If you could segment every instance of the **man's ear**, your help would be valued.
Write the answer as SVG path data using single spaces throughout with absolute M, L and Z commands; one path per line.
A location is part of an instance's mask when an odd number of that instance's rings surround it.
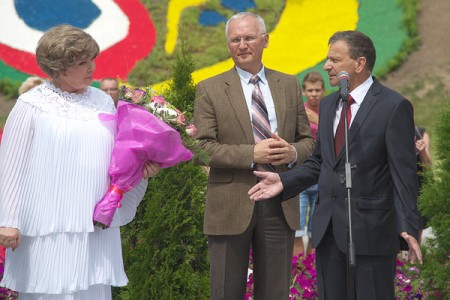
M 360 57 L 356 59 L 356 63 L 355 72 L 357 73 L 361 73 L 365 68 L 366 63 L 367 61 L 366 57 Z
M 267 48 L 269 43 L 269 35 L 266 33 L 264 36 L 264 48 Z

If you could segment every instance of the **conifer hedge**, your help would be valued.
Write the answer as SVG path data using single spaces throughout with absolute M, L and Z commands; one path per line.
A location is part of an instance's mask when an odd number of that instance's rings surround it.
M 419 198 L 419 208 L 423 215 L 428 218 L 434 237 L 427 240 L 426 246 L 422 248 L 424 263 L 421 267 L 421 276 L 425 283 L 425 290 L 437 292 L 430 295 L 428 299 L 449 299 L 450 295 L 449 289 L 450 285 L 450 209 L 449 201 L 450 199 L 450 105 L 448 101 L 444 106 L 436 123 L 435 136 L 435 144 L 438 163 L 433 165 L 433 173 L 428 173 L 426 177 L 427 180 L 422 189 L 422 193 Z

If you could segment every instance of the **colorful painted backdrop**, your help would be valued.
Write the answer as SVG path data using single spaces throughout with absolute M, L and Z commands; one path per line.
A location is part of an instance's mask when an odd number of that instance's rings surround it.
M 214 7 L 225 8 L 228 13 L 249 10 L 258 13 L 261 8 L 260 1 L 248 0 L 205 0 L 174 0 L 158 1 L 167 7 L 160 11 L 153 11 L 152 6 L 145 0 L 69 0 L 62 1 L 42 0 L 1 0 L 0 5 L 0 78 L 6 77 L 21 81 L 31 75 L 45 76 L 35 62 L 35 48 L 38 40 L 45 30 L 57 24 L 66 23 L 82 28 L 92 35 L 99 43 L 101 52 L 97 60 L 96 80 L 105 77 L 119 77 L 126 80 L 135 67 L 150 60 L 161 57 L 167 60 L 174 60 L 176 51 L 179 47 L 180 25 L 184 18 L 191 17 L 185 13 L 194 9 L 199 28 L 221 28 L 215 33 L 223 38 L 223 48 L 227 48 L 223 28 L 227 15 Z M 402 11 L 397 5 L 397 0 L 343 0 L 339 2 L 331 0 L 271 0 L 283 7 L 277 12 L 275 25 L 270 32 L 270 43 L 263 59 L 266 66 L 299 76 L 312 69 L 321 69 L 327 50 L 327 41 L 333 32 L 340 30 L 357 29 L 371 36 L 378 50 L 377 68 L 385 66 L 388 60 L 397 54 L 406 36 L 401 24 Z M 219 58 L 214 62 L 214 53 L 205 48 L 205 55 L 212 61 L 209 65 L 200 67 L 193 73 L 194 81 L 198 81 L 231 68 L 233 64 L 230 58 Z M 164 82 L 163 78 L 151 83 L 156 86 Z M 162 20 L 163 24 L 155 24 L 155 19 Z M 158 41 L 163 47 L 154 48 Z M 164 16 L 156 15 L 163 12 Z

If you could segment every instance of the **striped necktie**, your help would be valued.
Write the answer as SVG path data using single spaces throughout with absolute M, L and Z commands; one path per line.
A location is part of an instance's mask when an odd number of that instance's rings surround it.
M 263 140 L 271 137 L 271 129 L 267 110 L 261 91 L 259 87 L 259 83 L 260 79 L 258 75 L 253 75 L 249 82 L 254 85 L 252 93 L 252 126 L 255 142 L 256 144 Z M 256 164 L 256 168 L 260 170 L 271 171 L 271 172 L 275 171 L 275 167 L 270 164 Z

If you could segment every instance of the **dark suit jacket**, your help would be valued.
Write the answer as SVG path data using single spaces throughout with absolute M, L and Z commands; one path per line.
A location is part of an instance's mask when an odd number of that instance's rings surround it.
M 417 238 L 417 229 L 418 219 L 416 207 L 417 183 L 414 135 L 413 109 L 410 102 L 395 92 L 383 86 L 375 79 L 362 103 L 349 130 L 349 156 L 352 174 L 352 187 L 351 191 L 353 232 L 356 254 L 373 255 L 392 255 L 399 251 L 399 233 L 405 231 Z M 312 156 L 306 160 L 304 164 L 295 169 L 281 175 L 284 190 L 282 198 L 288 198 L 318 181 L 319 187 L 319 194 L 312 221 L 312 230 L 313 248 L 318 246 L 331 220 L 335 239 L 340 250 L 345 253 L 347 248 L 347 190 L 344 183 L 345 173 L 345 154 L 343 150 L 335 159 L 334 146 L 333 121 L 339 97 L 337 92 L 324 98 L 321 102 L 319 113 L 320 122 L 316 148 Z
M 210 155 L 210 169 L 206 200 L 206 205 L 204 223 L 204 233 L 214 235 L 229 235 L 243 233 L 248 227 L 252 217 L 255 202 L 249 199 L 248 190 L 258 182 L 252 170 L 254 141 L 249 112 L 245 99 L 239 76 L 235 68 L 228 71 L 203 81 L 198 84 L 197 88 L 194 115 L 194 123 L 198 129 L 198 138 L 202 146 Z M 296 77 L 278 72 L 265 68 L 266 75 L 274 102 L 278 126 L 278 135 L 296 148 L 298 155 L 298 163 L 302 161 L 311 154 L 314 147 L 308 121 L 301 98 L 300 88 Z M 299 210 L 298 195 L 293 195 L 293 199 L 288 200 L 282 204 L 285 217 L 288 224 L 294 230 L 299 227 Z M 281 166 L 276 169 L 280 171 L 286 170 L 288 166 Z

